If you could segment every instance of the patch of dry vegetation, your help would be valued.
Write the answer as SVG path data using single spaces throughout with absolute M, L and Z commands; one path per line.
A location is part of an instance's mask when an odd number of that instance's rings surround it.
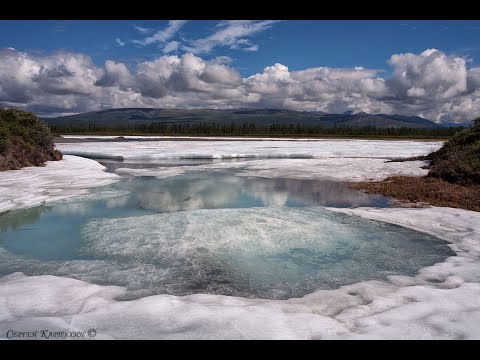
M 451 183 L 441 179 L 427 176 L 427 177 L 393 176 L 378 182 L 363 182 L 351 184 L 351 187 L 364 190 L 368 193 L 374 193 L 392 197 L 405 203 L 418 204 L 427 203 L 434 206 L 460 208 L 475 211 L 480 211 L 480 185 L 463 185 Z
M 425 177 L 417 177 L 399 176 L 391 177 L 379 182 L 363 182 L 350 185 L 354 188 L 362 189 L 369 193 L 377 193 L 393 197 L 397 200 L 415 205 L 425 203 L 435 206 L 459 208 L 476 211 L 480 211 L 480 118 L 476 118 L 473 128 L 464 130 L 456 134 L 444 144 L 442 148 L 424 157 L 405 159 L 403 161 L 426 159 L 432 161 L 428 168 L 430 173 Z

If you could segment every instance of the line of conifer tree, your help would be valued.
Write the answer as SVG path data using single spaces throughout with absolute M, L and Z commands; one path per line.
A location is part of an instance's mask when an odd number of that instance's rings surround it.
M 82 126 L 76 125 L 50 125 L 51 131 L 56 134 L 77 134 L 146 135 L 185 136 L 189 135 L 200 136 L 297 136 L 313 137 L 318 136 L 351 136 L 356 137 L 367 136 L 441 138 L 449 137 L 464 129 L 464 127 L 415 128 L 404 127 L 400 128 L 378 128 L 373 126 L 357 127 L 349 127 L 335 126 L 327 128 L 319 125 L 283 124 L 275 124 L 264 126 L 251 123 L 239 124 L 225 124 L 201 122 L 197 123 L 157 123 L 143 124 L 111 125 L 107 126 L 91 123 Z

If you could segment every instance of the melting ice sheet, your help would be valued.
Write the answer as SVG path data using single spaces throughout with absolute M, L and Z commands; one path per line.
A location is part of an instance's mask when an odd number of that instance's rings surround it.
M 353 140 L 344 139 L 340 140 L 306 139 L 291 141 L 293 140 L 265 140 L 235 141 L 218 139 L 214 140 L 196 141 L 192 140 L 180 141 L 165 140 L 161 141 L 108 141 L 102 142 L 100 138 L 97 142 L 77 142 L 57 143 L 57 148 L 65 154 L 93 157 L 136 159 L 152 160 L 159 159 L 214 159 L 237 158 L 293 158 L 387 158 L 404 157 L 420 155 L 424 155 L 441 146 L 441 142 L 409 141 Z
M 391 175 L 425 175 L 428 171 L 421 168 L 428 163 L 423 161 L 405 162 L 388 162 L 389 159 L 425 155 L 441 146 L 441 142 L 349 140 L 321 140 L 317 139 L 277 140 L 208 140 L 199 141 L 187 140 L 180 141 L 164 140 L 160 141 L 152 139 L 141 141 L 103 141 L 57 143 L 57 147 L 65 154 L 84 156 L 109 162 L 116 159 L 124 160 L 131 165 L 122 168 L 120 162 L 115 173 L 122 175 L 151 176 L 162 177 L 175 176 L 193 168 L 209 170 L 227 168 L 242 168 L 241 176 L 253 176 L 270 178 L 318 179 L 341 181 L 359 181 L 369 179 L 380 180 Z M 131 164 L 135 162 L 151 163 L 149 168 L 134 168 Z M 170 161 L 172 165 L 176 161 L 190 166 L 177 167 L 165 166 Z
M 336 183 L 279 179 L 248 178 L 216 173 L 184 175 L 165 179 L 143 178 L 126 179 L 81 197 L 42 207 L 4 214 L 0 218 L 0 274 L 5 275 L 19 270 L 29 275 L 46 274 L 66 276 L 101 284 L 126 286 L 125 299 L 165 293 L 178 295 L 207 293 L 276 299 L 299 297 L 318 289 L 330 289 L 367 279 L 383 279 L 392 274 L 412 275 L 422 267 L 436 263 L 453 254 L 445 243 L 433 237 L 403 228 L 348 215 L 332 213 L 317 205 L 344 207 L 363 205 L 387 206 L 386 198 L 366 195 Z

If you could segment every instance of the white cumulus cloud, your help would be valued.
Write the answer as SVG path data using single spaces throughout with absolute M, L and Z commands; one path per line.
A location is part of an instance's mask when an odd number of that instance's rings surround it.
M 285 64 L 278 63 L 265 67 L 261 72 L 245 77 L 232 65 L 232 58 L 221 56 L 208 60 L 189 52 L 182 55 L 166 55 L 131 66 L 121 62 L 108 60 L 101 66 L 97 66 L 88 55 L 63 51 L 47 55 L 36 55 L 7 48 L 0 51 L 0 102 L 50 115 L 80 112 L 119 107 L 212 108 L 262 107 L 338 113 L 348 110 L 371 113 L 394 113 L 422 116 L 435 121 L 450 121 L 467 122 L 480 114 L 480 67 L 468 68 L 465 59 L 430 48 L 419 54 L 393 54 L 387 63 L 393 68 L 391 76 L 383 77 L 381 72 L 363 67 L 347 68 L 316 67 L 293 71 Z

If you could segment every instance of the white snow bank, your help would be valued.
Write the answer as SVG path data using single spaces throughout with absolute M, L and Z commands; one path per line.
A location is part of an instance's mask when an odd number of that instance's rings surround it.
M 91 188 L 109 184 L 120 179 L 118 175 L 110 173 L 104 171 L 105 167 L 95 161 L 80 157 L 65 155 L 62 161 L 51 161 L 47 162 L 45 167 L 28 167 L 18 170 L 13 170 L 0 172 L 0 213 L 6 211 L 37 206 L 45 202 L 50 202 L 84 194 Z
M 139 159 L 151 161 L 166 159 L 198 159 L 265 158 L 272 159 L 285 158 L 289 159 L 324 158 L 337 158 L 341 157 L 356 158 L 379 158 L 386 159 L 425 155 L 441 146 L 443 142 L 364 140 L 343 140 L 318 140 L 312 141 L 306 140 L 284 141 L 265 140 L 249 141 L 230 141 L 226 140 L 218 141 L 137 141 L 59 143 L 55 146 L 64 154 L 92 157 L 112 158 L 121 157 L 127 160 Z
M 115 297 L 119 296 L 125 291 L 118 287 L 93 285 L 78 280 L 49 276 L 28 277 L 18 273 L 0 278 L 0 336 L 5 338 L 8 330 L 40 329 L 85 331 L 91 328 L 97 329 L 97 338 L 181 338 L 298 339 L 347 338 L 430 339 L 480 339 L 480 213 L 448 208 L 389 209 L 361 208 L 357 209 L 330 209 L 410 227 L 448 240 L 457 254 L 444 262 L 422 269 L 416 277 L 391 276 L 389 282 L 371 281 L 345 286 L 336 290 L 320 290 L 299 299 L 279 300 L 248 299 L 214 295 L 193 295 L 181 297 L 158 295 L 131 301 L 116 301 Z

